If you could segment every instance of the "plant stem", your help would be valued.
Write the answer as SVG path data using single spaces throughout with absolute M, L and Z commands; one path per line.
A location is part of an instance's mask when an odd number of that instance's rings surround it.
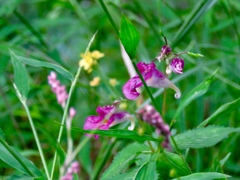
M 162 110 L 162 114 L 163 120 L 165 115 L 166 109 L 166 100 L 167 92 L 165 87 L 164 89 L 163 98 Z
M 65 123 L 68 113 L 69 104 L 71 99 L 72 94 L 74 90 L 78 79 L 81 71 L 81 67 L 79 65 L 79 67 L 76 74 L 74 79 L 71 85 L 69 92 L 69 96 L 67 100 L 66 105 L 64 109 L 64 112 L 61 123 L 63 125 L 60 128 L 58 137 L 57 142 L 60 143 L 63 131 L 64 126 L 63 126 Z M 57 151 L 55 151 L 54 159 L 53 160 L 53 164 L 51 172 L 51 179 L 53 179 L 53 176 L 56 163 L 57 157 Z
M 26 101 L 21 101 L 26 111 L 30 124 L 31 128 L 33 132 L 34 137 L 37 145 L 40 156 L 43 164 L 44 168 L 47 178 L 48 179 L 50 179 L 49 173 L 47 167 L 43 152 L 41 146 L 37 133 L 37 132 L 34 125 L 32 118 L 30 114 L 29 109 L 26 103 Z
M 105 5 L 102 0 L 99 0 L 99 2 L 103 9 L 108 18 L 114 29 L 118 37 L 119 37 L 119 32 L 117 27 L 112 18 Z

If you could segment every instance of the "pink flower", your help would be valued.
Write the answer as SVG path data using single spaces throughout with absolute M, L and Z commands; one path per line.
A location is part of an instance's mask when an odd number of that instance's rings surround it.
M 182 74 L 183 72 L 184 64 L 184 60 L 180 58 L 173 58 L 170 64 L 170 67 L 172 71 L 178 74 Z
M 162 55 L 163 54 L 167 54 L 166 55 L 170 54 L 172 50 L 171 47 L 164 45 L 161 50 Z
M 144 80 L 148 86 L 156 88 L 171 88 L 175 90 L 176 91 L 175 98 L 180 98 L 181 94 L 180 90 L 169 80 L 167 79 L 163 73 L 156 69 L 154 62 L 149 63 L 139 62 L 137 65 L 137 67 L 142 75 Z M 127 99 L 133 100 L 137 98 L 140 94 L 139 89 L 143 85 L 138 75 L 135 76 L 125 83 L 122 89 L 123 91 L 123 93 Z
M 51 87 L 52 90 L 56 95 L 58 103 L 63 107 L 65 107 L 65 104 L 68 97 L 68 95 L 66 91 L 66 89 L 64 85 L 61 85 L 60 81 L 57 78 L 57 77 L 56 73 L 52 71 L 48 77 L 48 82 Z
M 107 130 L 111 127 L 115 125 L 123 122 L 127 120 L 127 119 L 132 120 L 132 119 L 131 115 L 126 112 L 122 111 L 121 111 L 114 105 L 113 105 L 102 106 L 104 107 L 99 106 L 97 107 L 96 112 L 100 115 L 96 116 L 89 116 L 87 117 L 84 125 L 84 129 L 87 130 L 95 130 L 93 129 Z M 133 130 L 134 126 L 132 123 L 131 126 L 130 125 L 129 130 Z M 99 136 L 98 135 L 94 135 L 94 136 L 97 140 Z
M 76 111 L 75 108 L 71 107 L 69 110 L 69 117 L 72 118 L 76 115 Z

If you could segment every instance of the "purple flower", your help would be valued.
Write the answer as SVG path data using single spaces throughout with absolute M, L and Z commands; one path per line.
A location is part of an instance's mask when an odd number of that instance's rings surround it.
M 180 90 L 169 80 L 167 79 L 163 73 L 156 69 L 154 62 L 149 63 L 139 62 L 137 65 L 137 67 L 142 75 L 144 80 L 148 86 L 156 88 L 171 88 L 175 90 L 176 91 L 175 98 L 180 98 L 181 94 Z M 139 88 L 143 85 L 138 75 L 135 76 L 125 83 L 122 89 L 123 91 L 123 93 L 127 99 L 133 100 L 137 98 L 140 94 Z
M 171 47 L 164 45 L 161 50 L 162 55 L 163 54 L 167 54 L 166 55 L 170 54 L 172 50 Z
M 180 58 L 173 58 L 170 64 L 170 67 L 172 71 L 178 74 L 182 74 L 183 72 L 182 73 L 184 66 L 184 60 Z
M 96 112 L 100 115 L 96 116 L 89 116 L 87 117 L 84 125 L 84 129 L 87 130 L 95 130 L 93 129 L 107 130 L 111 127 L 122 122 L 127 120 L 127 119 L 131 120 L 131 126 L 127 129 L 132 130 L 133 130 L 134 126 L 133 120 L 130 114 L 126 113 L 128 112 L 121 111 L 117 108 L 115 104 L 111 105 L 109 105 L 101 107 L 102 106 L 98 106 L 96 110 Z M 98 135 L 94 135 L 94 136 L 97 140 L 99 136 Z

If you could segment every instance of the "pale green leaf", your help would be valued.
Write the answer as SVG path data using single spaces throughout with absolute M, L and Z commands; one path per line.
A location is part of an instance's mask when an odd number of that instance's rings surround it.
M 210 122 L 217 118 L 218 118 L 224 115 L 233 111 L 238 108 L 239 108 L 240 102 L 240 98 L 237 99 L 231 102 L 225 104 L 220 107 L 209 117 L 198 126 L 198 127 L 202 127 L 206 125 Z
M 178 119 L 180 114 L 186 106 L 190 104 L 192 101 L 206 93 L 209 87 L 209 86 L 211 83 L 216 72 L 217 71 L 215 71 L 212 76 L 207 79 L 201 83 L 193 89 L 185 96 L 182 99 L 174 116 L 175 121 L 177 119 Z
M 13 53 L 15 52 L 10 51 L 10 55 L 12 60 L 14 71 L 14 83 L 18 90 L 20 94 L 21 98 L 26 99 L 27 99 L 28 91 L 29 93 L 29 88 L 28 77 L 26 69 L 21 61 L 19 61 L 18 57 Z
M 21 62 L 29 65 L 35 67 L 44 67 L 53 69 L 65 77 L 71 80 L 73 80 L 73 75 L 67 70 L 60 66 L 59 65 L 48 62 L 38 60 L 27 58 L 20 56 L 16 56 L 17 59 L 21 61 Z
M 194 148 L 198 149 L 197 148 L 209 147 L 214 145 L 221 141 L 225 138 L 231 133 L 236 132 L 240 132 L 240 128 L 223 127 L 219 126 L 213 126 L 213 125 L 205 128 L 203 127 L 187 131 L 183 133 L 179 134 L 177 134 L 174 138 L 180 150 L 181 149 Z
M 174 180 L 213 180 L 218 179 L 231 177 L 228 175 L 215 172 L 204 172 L 202 173 L 195 173 L 190 175 L 177 178 L 173 179 Z

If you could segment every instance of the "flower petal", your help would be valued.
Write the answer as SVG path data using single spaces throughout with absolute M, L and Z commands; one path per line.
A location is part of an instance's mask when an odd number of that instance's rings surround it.
M 141 79 L 137 76 L 135 76 L 132 78 L 124 84 L 123 89 L 122 87 L 123 93 L 127 99 L 133 100 L 137 98 L 140 94 L 137 89 L 138 88 L 142 86 L 142 84 Z

